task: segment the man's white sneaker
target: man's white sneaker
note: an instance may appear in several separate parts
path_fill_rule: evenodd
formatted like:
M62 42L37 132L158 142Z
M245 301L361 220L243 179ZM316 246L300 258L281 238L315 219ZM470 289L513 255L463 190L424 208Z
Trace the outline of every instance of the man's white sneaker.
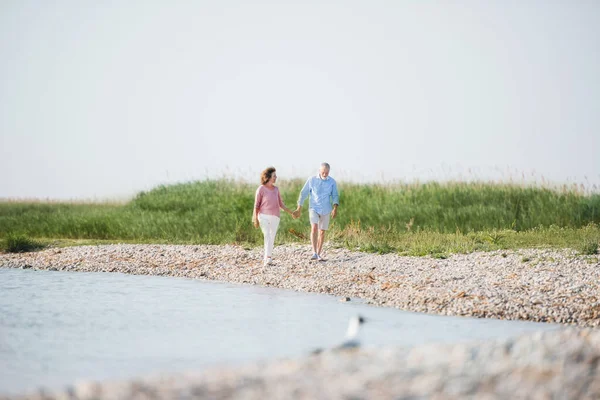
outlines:
M311 260L318 260L319 256L315 253L314 253L311 258Z
M319 261L325 261L327 260L323 258L319 255L318 254L316 260Z

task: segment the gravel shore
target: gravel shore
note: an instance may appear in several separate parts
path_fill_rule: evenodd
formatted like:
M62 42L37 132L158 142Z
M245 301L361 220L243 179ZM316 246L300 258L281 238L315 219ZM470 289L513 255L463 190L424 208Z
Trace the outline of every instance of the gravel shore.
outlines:
M35 253L0 254L0 267L172 276L270 286L309 292L329 293L345 299L362 298L372 304L395 307L406 310L439 314L554 322L577 326L507 340L448 345L435 344L411 348L385 348L323 353L296 359L261 362L242 367L149 377L128 381L78 384L63 392L31 394L14 399L170 399L215 398L258 399L393 398L398 399L445 398L528 398L541 399L600 398L600 331L592 328L599 325L600 256L580 256L572 250L537 250L503 251L450 256L446 259L367 254L328 247L326 262L310 261L308 246L280 246L275 249L275 265L262 267L261 249L248 250L237 246L103 245L49 249Z
M171 276L269 286L308 292L326 293L342 297L365 299L370 304L394 307L405 310L445 315L466 316L559 323L584 327L600 326L600 255L583 256L569 250L535 250L501 251L450 256L446 259L398 256L394 254L378 255L331 248L326 249L327 262L309 261L310 249L306 246L277 246L274 253L274 265L262 267L262 249L247 249L235 246L139 245L120 244L47 249L39 252L18 254L0 254L0 267L44 269L65 271L116 272L133 274Z
M388 348L330 352L300 358L257 363L242 367L148 377L129 381L97 383L91 382L77 384L62 392L33 394L13 399L43 400L200 399L434 399L600 399L600 330L570 328L561 330L524 336L507 340L465 344L444 345L434 344L411 348Z

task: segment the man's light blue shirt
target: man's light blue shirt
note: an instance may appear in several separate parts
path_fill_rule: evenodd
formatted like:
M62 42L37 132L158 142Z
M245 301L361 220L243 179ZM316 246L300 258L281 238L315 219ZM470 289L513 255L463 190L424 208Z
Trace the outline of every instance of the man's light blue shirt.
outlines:
M309 197L309 209L312 209L319 214L323 215L331 213L333 204L339 204L339 197L336 183L334 179L329 176L323 180L319 175L308 178L300 193L297 205L302 206L307 197Z

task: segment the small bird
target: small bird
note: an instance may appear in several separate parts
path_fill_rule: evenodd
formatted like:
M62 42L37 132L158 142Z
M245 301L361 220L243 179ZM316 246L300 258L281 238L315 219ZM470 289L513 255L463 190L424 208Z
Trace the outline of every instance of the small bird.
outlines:
M339 345L332 348L331 351L342 351L346 350L355 349L360 346L360 341L358 340L358 336L360 329L361 325L366 322L366 319L360 315L356 315L350 318L346 335L345 341ZM320 354L324 349L317 349L312 352L312 354Z
M348 329L346 335L346 340L341 344L333 349L338 350L345 349L356 348L360 346L360 342L358 338L360 327L366 320L361 315L356 315L351 318L349 322Z

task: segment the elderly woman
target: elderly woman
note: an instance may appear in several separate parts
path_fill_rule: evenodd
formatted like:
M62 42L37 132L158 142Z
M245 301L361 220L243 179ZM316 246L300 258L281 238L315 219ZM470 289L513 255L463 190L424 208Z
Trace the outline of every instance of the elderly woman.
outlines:
M256 228L261 227L264 237L264 266L272 264L272 255L275 237L280 220L280 208L292 216L292 211L286 207L282 200L279 190L275 185L277 178L275 167L269 167L262 172L261 177L261 184L256 191L255 200L252 222Z

